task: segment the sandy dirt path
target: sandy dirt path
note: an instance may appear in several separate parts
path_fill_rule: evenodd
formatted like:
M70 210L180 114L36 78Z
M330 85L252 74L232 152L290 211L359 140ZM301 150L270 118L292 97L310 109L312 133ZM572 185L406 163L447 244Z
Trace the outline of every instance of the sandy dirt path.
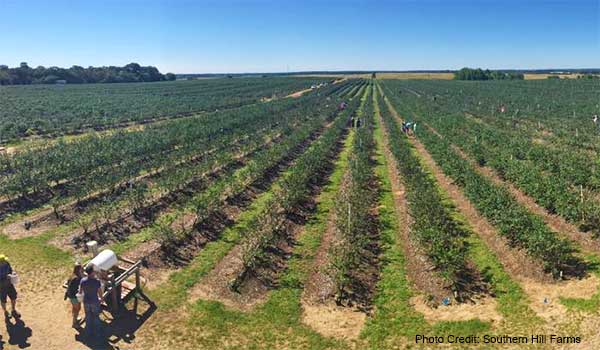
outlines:
M131 313L132 303L127 304L127 311L114 318L109 312L104 311L101 316L103 324L104 337L99 340L92 340L81 334L82 330L76 330L71 327L71 306L68 301L63 301L64 291L62 285L68 277L70 272L68 268L55 269L49 268L42 268L34 270L24 270L18 271L22 281L17 286L18 294L18 303L17 308L21 315L20 320L15 319L5 320L5 325L0 327L0 349L5 350L22 349L26 348L36 350L73 350L136 349L135 343L136 333L145 327L146 320L151 318L156 309L152 309L145 303L140 301L137 314ZM80 319L84 319L83 309L80 314Z
M61 287L62 282L68 278L68 270L59 271L54 269L41 269L37 271L18 271L22 282L17 285L18 294L18 303L17 308L22 315L21 322L17 322L13 319L6 323L6 327L0 327L0 350L3 342L5 350L20 349L27 347L33 349L69 349L91 349L76 340L77 331L71 327L71 318L69 306L63 299L64 292Z
M307 93L313 90L312 88L306 88L308 89L301 90L293 93L286 96L286 98L296 98L300 97L306 93Z

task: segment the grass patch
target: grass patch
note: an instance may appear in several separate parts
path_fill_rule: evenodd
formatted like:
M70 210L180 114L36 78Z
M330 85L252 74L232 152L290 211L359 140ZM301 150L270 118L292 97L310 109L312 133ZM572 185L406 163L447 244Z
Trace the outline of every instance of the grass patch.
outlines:
M15 270L19 271L26 267L27 270L35 270L36 268L47 267L63 268L64 267L70 268L74 260L69 254L57 248L45 245L44 237L32 237L16 240L12 240L3 235L0 235L0 254L7 255Z
M202 330L186 333L186 343L190 348L215 349L279 349L283 348L312 349L347 349L343 343L323 337L299 323L298 319L294 315L300 315L300 305L296 303L288 303L290 299L299 300L301 290L296 289L284 288L269 298L268 302L252 313L246 313L229 309L217 302L200 300L191 306L190 317L184 327L190 330Z

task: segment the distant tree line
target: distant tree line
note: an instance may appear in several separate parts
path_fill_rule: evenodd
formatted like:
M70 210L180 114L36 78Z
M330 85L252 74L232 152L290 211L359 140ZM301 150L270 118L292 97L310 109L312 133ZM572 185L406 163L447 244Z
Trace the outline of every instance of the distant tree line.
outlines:
M600 79L600 75L590 74L586 74L584 75L578 75L577 78L580 79Z
M73 66L67 69L56 67L47 67L39 66L35 68L30 68L26 62L22 62L19 67L11 68L5 65L0 65L0 85L46 84L53 84L63 81L70 84L97 83L148 82L172 80L177 79L173 73L161 74L157 68L152 66L141 66L136 63L132 63L128 64L123 67L110 66L106 67L92 67L84 68L80 66Z
M492 71L488 69L484 70L480 68L475 69L469 68L464 68L454 73L454 79L457 80L523 80L524 76L523 73L517 72L512 72Z

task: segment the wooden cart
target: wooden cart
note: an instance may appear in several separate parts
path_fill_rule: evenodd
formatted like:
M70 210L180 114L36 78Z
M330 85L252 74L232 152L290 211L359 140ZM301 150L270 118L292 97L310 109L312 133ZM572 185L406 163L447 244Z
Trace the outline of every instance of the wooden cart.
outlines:
M141 275L140 271L143 266L143 260L134 262L125 258L118 257L118 261L129 266L124 266L120 264L112 268L105 281L106 283L103 295L103 307L109 310L113 313L118 312L123 309L125 304L133 298L134 300L134 310L137 310L138 299L141 299L153 307L154 304L144 293L142 289L145 281Z
M109 271L99 274L98 278L102 280L104 284L104 291L101 306L105 309L114 314L124 309L125 306L133 297L134 301L134 310L137 310L139 298L147 303L152 307L156 306L144 293L142 288L145 283L145 279L141 275L141 269L144 264L143 259L135 262L125 258L118 257L119 264L115 266ZM67 283L65 283L64 288L68 288Z

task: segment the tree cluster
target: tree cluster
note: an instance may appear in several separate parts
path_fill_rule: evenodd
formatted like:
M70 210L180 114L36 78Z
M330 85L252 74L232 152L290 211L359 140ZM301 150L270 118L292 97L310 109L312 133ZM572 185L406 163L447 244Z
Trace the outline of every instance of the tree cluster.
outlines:
M51 67L47 68L42 66L35 68L30 68L26 62L22 62L19 67L11 68L5 65L0 65L0 85L48 84L54 84L61 81L71 84L94 83L146 82L162 81L169 80L175 80L175 75L171 73L161 74L156 67L150 66L143 67L136 63L127 64L123 67L110 66L106 67L92 67L84 68L80 66L73 66L67 69L56 67Z
M577 78L580 79L600 79L600 75L590 74L586 74L584 75L578 75Z
M483 70L480 68L475 69L469 68L462 68L462 69L454 73L454 79L457 80L523 80L524 76L522 73L514 72L490 71L489 69Z

